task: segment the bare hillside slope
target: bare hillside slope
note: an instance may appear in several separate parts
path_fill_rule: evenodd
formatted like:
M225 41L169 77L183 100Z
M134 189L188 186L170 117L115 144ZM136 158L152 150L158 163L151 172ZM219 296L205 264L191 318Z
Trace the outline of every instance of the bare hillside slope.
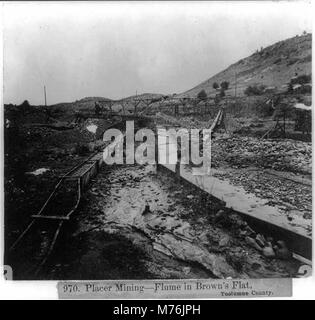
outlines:
M244 95L244 89L250 85L262 84L268 87L274 87L280 91L284 90L292 77L304 74L311 75L311 62L312 58L311 54L312 34L306 34L281 41L255 52L254 54L233 64L226 69L193 88L179 95L184 96L195 97L201 90L205 90L208 96L217 93L213 86L216 81L219 85L223 81L228 81L230 89L225 93L234 95L235 85L236 84L237 95Z

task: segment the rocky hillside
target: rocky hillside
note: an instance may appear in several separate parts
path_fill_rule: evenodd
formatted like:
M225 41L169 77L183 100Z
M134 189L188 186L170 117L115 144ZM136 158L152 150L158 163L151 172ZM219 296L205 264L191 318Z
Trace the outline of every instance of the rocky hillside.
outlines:
M226 69L193 88L179 95L180 96L186 96L195 97L200 91L204 89L208 95L215 95L216 91L213 87L213 83L217 82L219 84L224 81L228 81L230 89L226 93L234 96L236 82L237 95L244 95L244 90L249 86L262 84L268 87L274 87L278 91L286 90L287 84L293 77L306 74L311 75L312 45L312 34L306 34L291 38L276 43L270 46L258 50L252 55L237 62Z

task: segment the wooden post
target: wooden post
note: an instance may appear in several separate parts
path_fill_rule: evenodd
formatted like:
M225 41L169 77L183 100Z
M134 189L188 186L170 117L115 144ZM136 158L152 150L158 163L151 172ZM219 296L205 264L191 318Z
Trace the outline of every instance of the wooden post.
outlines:
M175 170L176 178L179 183L180 180L180 164L181 160L179 159L178 158L175 166Z
M125 109L125 105L123 101L121 103L123 110L123 115L125 115L126 114Z
M178 114L178 106L175 102L174 108L174 112L175 118Z
M44 92L45 104L45 108L47 106L47 102L46 93L46 88L44 85Z
M162 112L162 108L164 103L164 98L163 98L158 102L159 106L159 112Z
M183 107L183 113L185 116L186 110L186 99L185 98L181 98L180 101Z
M152 102L151 98L150 100L144 100L146 107L145 111L146 110L147 111L149 107L149 106Z
M236 105L236 95L237 81L237 76L235 71L235 88L234 92L235 90L234 95L234 101Z
M141 100L136 100L135 103L134 110L134 114L137 115L137 106L140 104Z
M284 109L283 114L283 128L284 138L286 134L285 129L286 131L286 112Z
M159 167L159 154L158 139L158 135L157 128L155 128L155 158L156 172L158 171Z

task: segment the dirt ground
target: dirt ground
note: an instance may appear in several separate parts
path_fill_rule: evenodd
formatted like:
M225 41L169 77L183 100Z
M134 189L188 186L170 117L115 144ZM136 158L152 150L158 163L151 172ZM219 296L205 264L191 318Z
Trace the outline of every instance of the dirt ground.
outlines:
M270 205L276 205L281 206L281 209L289 215L293 211L300 211L305 219L311 219L312 207L312 203L311 199L312 193L311 183L312 177L312 148L311 143L286 139L278 140L266 139L268 140L261 140L251 137L233 136L223 135L212 142L212 167L217 169L216 176L229 181L234 185L244 187L246 191L268 200Z
M100 138L100 131L110 124L110 121L97 121L98 129L95 134L87 130L90 120L63 130L58 127L54 128L45 126L58 122L47 118L45 113L33 108L26 112L5 111L5 118L10 122L4 129L4 175L5 205L5 232L6 246L10 246L29 222L31 214L36 214L49 196L59 178L73 167L83 161L96 147ZM59 122L68 125L75 117L68 118L64 116L59 118Z
M252 230L240 217L234 214L220 211L223 206L192 186L176 180L163 170L156 172L155 167L145 166L110 166L101 171L90 187L72 225L66 232L67 236L63 240L42 277L56 279L118 279L157 278L189 278L286 277L296 275L300 264L293 260L269 259L246 242L246 238L252 235Z

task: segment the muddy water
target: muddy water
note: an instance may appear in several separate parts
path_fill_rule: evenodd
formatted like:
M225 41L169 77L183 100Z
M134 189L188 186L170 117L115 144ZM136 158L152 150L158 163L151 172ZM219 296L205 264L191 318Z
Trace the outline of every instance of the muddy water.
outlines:
M114 176L109 175L107 180L112 186L107 197L105 197L102 207L103 216L98 217L103 229L108 232L115 230L120 233L127 232L129 238L133 239L135 234L144 236L150 240L151 245L150 249L161 253L165 256L199 265L201 269L206 270L214 277L226 277L233 274L233 269L225 262L223 257L217 256L211 253L201 244L201 240L198 235L188 222L178 217L178 210L184 208L178 208L178 204L169 195L159 182L152 177L155 175L155 170L152 166L138 167L134 168L128 167L118 168L112 173ZM189 275L190 271L187 268L183 272Z
M164 170L156 172L155 166L106 166L91 184L79 211L69 226L49 266L44 270L46 278L57 279L117 279L158 278L207 278L286 277L294 274L298 266L292 261L269 260L247 245L232 227L226 229L213 223L213 216L221 206L199 192L192 186L184 185L172 177Z

